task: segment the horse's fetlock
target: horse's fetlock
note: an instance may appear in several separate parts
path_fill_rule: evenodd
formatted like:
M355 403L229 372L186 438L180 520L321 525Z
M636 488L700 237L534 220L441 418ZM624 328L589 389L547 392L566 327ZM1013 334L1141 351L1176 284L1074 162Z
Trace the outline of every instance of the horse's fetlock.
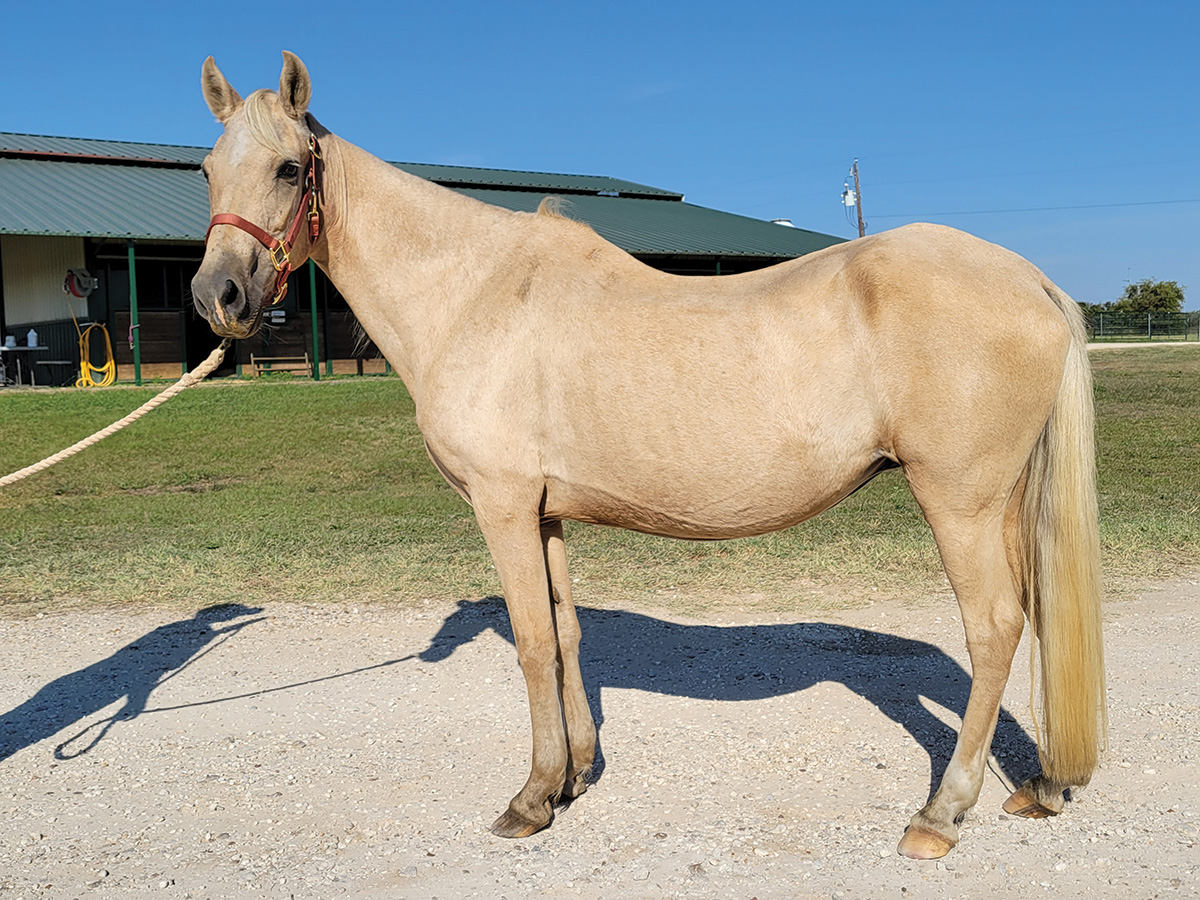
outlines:
M591 774L591 766L582 769L576 770L574 774L569 774L564 784L562 791L562 797L568 800L573 799L581 795L587 791Z

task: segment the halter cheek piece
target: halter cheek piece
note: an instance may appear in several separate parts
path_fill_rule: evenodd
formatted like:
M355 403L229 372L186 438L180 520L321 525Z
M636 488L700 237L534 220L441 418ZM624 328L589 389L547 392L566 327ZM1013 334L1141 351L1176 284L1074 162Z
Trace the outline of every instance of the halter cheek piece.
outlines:
M287 279L293 268L290 256L303 222L307 218L310 244L316 241L320 233L323 174L323 162L315 135L310 135L309 146L310 154L305 173L304 186L305 190L289 228L282 240L276 238L258 226L235 214L223 213L212 216L205 238L206 244L213 228L218 225L231 225L245 231L266 247L277 274L274 293L271 299L264 306L270 307L282 302L287 293Z

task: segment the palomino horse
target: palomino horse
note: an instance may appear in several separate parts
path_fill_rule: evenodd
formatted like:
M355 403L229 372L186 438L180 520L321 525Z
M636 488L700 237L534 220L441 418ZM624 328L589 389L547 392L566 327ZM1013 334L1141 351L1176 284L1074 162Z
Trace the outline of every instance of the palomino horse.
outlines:
M579 630L560 523L568 519L687 539L730 539L789 527L829 508L883 470L900 466L929 523L962 613L974 678L954 755L934 796L913 817L898 846L908 857L941 857L958 841L957 824L977 799L1003 692L1026 616L1040 642L1042 693L1039 745L1043 771L1010 796L1004 809L1026 817L1059 813L1067 787L1087 784L1097 763L1104 711L1091 384L1081 313L1035 266L1005 250L948 228L917 225L839 245L756 272L727 277L678 277L649 268L579 223L544 208L535 214L507 212L406 174L323 129L309 112L311 81L300 59L286 52L278 93L259 90L243 100L209 58L201 73L204 99L225 130L204 163L214 215L204 260L192 284L196 306L220 336L253 336L293 264L310 257L325 271L409 389L432 462L473 508L500 576L528 692L533 737L531 775L492 828L501 837L526 836L550 824L554 801L583 793L597 742L578 662Z

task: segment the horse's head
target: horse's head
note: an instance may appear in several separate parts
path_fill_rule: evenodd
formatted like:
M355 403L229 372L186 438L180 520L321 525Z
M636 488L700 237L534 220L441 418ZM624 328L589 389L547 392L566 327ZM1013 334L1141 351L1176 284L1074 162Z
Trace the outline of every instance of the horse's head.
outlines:
M320 175L320 161L312 130L315 122L306 114L312 88L307 70L298 57L285 51L278 93L261 89L243 100L209 57L202 67L202 89L207 105L226 130L203 163L213 218L209 228L204 259L192 283L194 304L216 333L225 337L246 338L259 331L264 309L283 298L287 273L306 259L317 234Z

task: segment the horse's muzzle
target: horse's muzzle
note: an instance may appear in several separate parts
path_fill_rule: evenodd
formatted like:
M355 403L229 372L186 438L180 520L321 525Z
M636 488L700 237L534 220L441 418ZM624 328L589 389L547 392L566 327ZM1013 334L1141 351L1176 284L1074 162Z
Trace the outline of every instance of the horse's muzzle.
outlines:
M208 274L203 265L192 281L192 292L194 305L198 313L206 319L215 333L223 337L242 339L253 336L260 329L264 304L261 298L262 288L257 290L243 281L220 271Z

